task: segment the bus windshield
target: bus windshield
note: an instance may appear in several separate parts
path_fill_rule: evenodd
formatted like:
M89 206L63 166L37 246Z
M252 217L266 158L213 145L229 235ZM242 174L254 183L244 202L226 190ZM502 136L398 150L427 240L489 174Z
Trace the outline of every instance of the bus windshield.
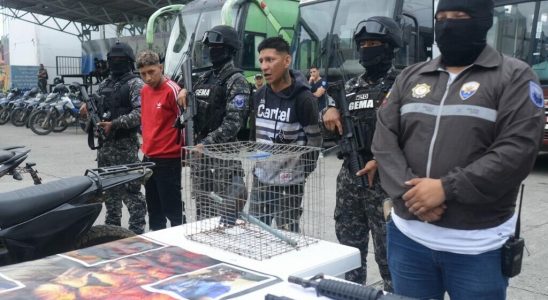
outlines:
M488 37L488 43L506 55L520 59L530 64L542 83L548 84L548 1L541 1L537 11L536 1L525 1L521 3L509 5L503 5L495 7L495 16L493 26L489 32Z
M322 72L328 71L331 77L348 78L363 73L363 68L359 65L356 50L352 37L356 26L360 21L376 15L389 16L395 16L396 0L378 1L369 1L365 5L364 0L333 0L331 1L311 1L302 3L299 9L300 13L293 48L294 68L306 73L312 64L319 67ZM363 8L367 4L367 9Z
M210 66L208 51L204 51L203 46L201 42L204 32L221 23L221 10L219 6L219 9L206 11L195 11L187 12L183 11L176 19L173 25L166 53L165 64L165 75L172 76L180 71L179 69L182 63L183 55L188 49L191 35L194 31L195 33L193 60L192 69L197 70Z

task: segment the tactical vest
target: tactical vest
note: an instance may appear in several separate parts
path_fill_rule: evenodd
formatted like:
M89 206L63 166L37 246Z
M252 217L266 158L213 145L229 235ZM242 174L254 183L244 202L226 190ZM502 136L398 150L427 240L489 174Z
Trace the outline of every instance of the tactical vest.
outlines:
M349 92L356 93L347 99L348 105L348 109L353 119L356 133L363 137L364 145L362 145L360 153L366 161L372 159L373 155L371 151L372 140L375 129L377 111L390 89L394 81L395 77L390 74L386 78L375 84L368 84L364 86L358 86Z
M227 89L225 85L227 80L234 74L243 72L242 70L235 68L231 68L226 70L218 76L214 76L213 71L209 71L202 75L194 87L194 91L197 104L197 108L198 112L194 118L194 128L196 136L196 141L198 142L205 138L209 133L220 127L226 114L227 96Z
M110 77L106 79L106 83L98 92L104 99L102 106L98 108L102 113L101 118L105 121L111 121L123 115L130 113L133 109L130 97L130 87L127 83L132 79L139 77L132 73L128 73L116 80L112 80ZM131 133L136 133L140 128L136 127L131 129L116 129L114 133L114 138L117 139L129 137Z

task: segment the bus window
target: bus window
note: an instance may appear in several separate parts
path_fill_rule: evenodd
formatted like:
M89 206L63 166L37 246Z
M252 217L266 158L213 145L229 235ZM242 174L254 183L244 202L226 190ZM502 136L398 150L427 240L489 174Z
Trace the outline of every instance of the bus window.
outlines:
M539 80L544 84L548 84L548 2L544 1L540 4L540 9L538 17L537 27L534 40L535 44L533 49L532 62L532 67L539 77Z
M495 14L493 26L487 35L488 43L492 45L498 50L505 54L523 60L527 63L531 45L531 31L535 7L535 2L529 2L525 3L495 7Z
M307 31L303 30L300 36L300 41L298 59L299 57L298 64L298 69L303 71L309 69L310 66L318 64L316 58L319 52L318 45L318 40L311 38Z
M403 8L403 17L401 21L404 37L404 48L401 55L398 55L396 59L396 64L400 64L405 66L426 60L432 57L433 29L433 13L434 15L432 0L405 0Z
M202 42L202 38L205 32L209 30L215 26L220 25L220 10L215 10L211 11L205 11L201 14L196 26L193 63L193 68L195 69L207 67L210 65L209 54L208 50ZM186 20L187 16L184 12L183 15L183 20ZM186 26L187 30L194 27L189 26Z
M258 61L258 51L257 53L258 46L266 37L266 33L249 32L245 32L244 36L242 52L242 64L241 64L244 69L249 69L258 70L260 69L260 65Z
M417 59L417 51L416 51L418 43L417 42L418 26L415 18L409 15L403 15L400 21L400 23L402 30L403 46L396 54L394 62L396 67L400 68L407 66L419 61Z
M241 60L241 64L242 68L256 72L260 71L260 65L258 61L258 54L257 49L259 44L267 37L278 36L278 33L272 24L264 14L259 6L254 2L244 6L247 12L242 12L245 16L245 26L243 40L243 46L241 54L239 56Z
M337 15L334 21L334 25L331 40L329 61L330 74L336 75L337 71L344 75L343 79L348 79L353 76L363 73L363 68L359 63L359 59L355 43L353 39L354 32L359 22L373 16L394 16L394 12L396 7L395 1L367 1L367 10L356 9L363 6L363 1L348 1L342 0L338 8ZM326 63L321 66L325 67Z
M359 22L373 16L394 16L397 0L367 2L367 9L361 9L366 4L364 0L352 0L328 1L309 1L300 5L300 16L296 31L296 44L294 66L303 72L307 72L311 65L319 67L323 77L327 70L330 80L348 79L359 74L363 73L363 67L358 63L359 59L353 39L354 30Z
M336 1L325 1L307 5L303 5L300 9L300 16L297 33L298 45L298 53L296 53L295 61L302 72L306 72L312 65L321 66L322 62L326 60L327 46L327 37L331 28L332 12L335 11Z

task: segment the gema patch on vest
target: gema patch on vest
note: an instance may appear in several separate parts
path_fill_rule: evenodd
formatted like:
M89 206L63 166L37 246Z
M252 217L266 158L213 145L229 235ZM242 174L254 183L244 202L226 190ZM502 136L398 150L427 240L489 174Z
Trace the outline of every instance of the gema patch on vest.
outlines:
M199 97L209 97L210 93L210 89L198 89L195 91L195 95Z
M375 104L373 99L369 99L369 94L367 93L365 94L360 94L356 95L355 100L349 103L349 111L364 109L366 109L375 108Z

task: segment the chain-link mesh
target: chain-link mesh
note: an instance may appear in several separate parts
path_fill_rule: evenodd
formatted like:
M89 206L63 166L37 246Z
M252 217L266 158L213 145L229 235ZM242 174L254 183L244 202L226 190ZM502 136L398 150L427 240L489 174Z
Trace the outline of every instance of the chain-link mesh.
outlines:
M183 148L185 160L184 165L183 188L187 219L187 238L255 259L261 260L315 243L317 238L323 238L325 219L325 204L323 159L318 148L292 145L256 143L251 141L221 144L206 145L201 153L191 147Z

